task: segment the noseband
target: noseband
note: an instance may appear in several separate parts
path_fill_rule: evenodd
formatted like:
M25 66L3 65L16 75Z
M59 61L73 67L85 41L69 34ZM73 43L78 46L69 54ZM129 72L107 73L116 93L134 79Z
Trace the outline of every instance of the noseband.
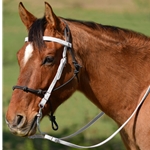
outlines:
M62 60L61 58L60 63L56 74L54 78L47 91L40 89L33 89L26 86L21 86L17 85L13 86L13 90L18 89L23 90L25 92L29 92L37 95L43 98L39 104L39 112L37 116L37 125L39 125L39 122L42 117L42 110L49 99L52 91L55 91L63 87L67 84L71 82L76 76L78 81L79 81L78 76L79 71L81 66L78 63L75 58L72 47L71 40L71 35L70 30L67 24L66 25L64 32L65 40L60 39L52 37L47 36L43 36L43 40L45 41L49 41L58 43L64 45L64 51L63 49ZM60 78L62 74L64 67L66 64L66 54L68 49L72 57L72 62L75 68L74 73L74 75L66 82L58 87L54 88L54 87L56 84L56 83ZM52 123L52 126L53 130L57 130L58 129L58 125L55 120L55 116L53 116L52 107L51 102L50 104L51 110L50 119ZM25 40L26 43L28 41L28 37L26 37Z

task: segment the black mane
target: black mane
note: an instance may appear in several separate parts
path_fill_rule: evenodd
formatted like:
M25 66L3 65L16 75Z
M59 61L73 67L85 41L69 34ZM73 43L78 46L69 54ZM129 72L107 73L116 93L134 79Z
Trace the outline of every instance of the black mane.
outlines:
M77 20L73 19L64 19L71 22L74 22L79 23L93 29L98 29L100 24L98 24L94 22L86 21Z
M75 23L85 26L94 30L100 30L100 29L104 31L105 33L107 30L107 35L108 33L108 32L114 35L119 36L119 35L122 36L122 32L123 33L131 37L135 37L137 36L145 40L149 39L148 37L140 33L135 32L127 29L125 29L118 27L106 25L104 25L92 22L87 21L83 21L72 19L67 19L61 18L64 20L65 20ZM37 47L40 50L44 45L43 37L46 26L46 24L47 22L45 17L44 17L40 19L38 19L34 22L30 28L28 36L29 37L29 41L34 43L32 44Z
M104 28L108 29L116 31L116 30L121 29L123 28L121 28L109 25L104 25L90 21L84 21L72 19L64 19L71 22L78 23L85 26L89 27L89 28L97 30L101 28L106 29Z
M119 36L123 36L121 35L124 34L124 36L133 37L138 37L139 39L148 40L149 40L149 37L143 34L132 30L119 27L116 26L106 25L101 24L93 22L88 21L84 21L71 19L65 19L65 20L75 23L79 23L77 24L83 25L94 30L100 30L104 32L108 32L106 33L110 35L109 33L113 34L115 37L115 35Z

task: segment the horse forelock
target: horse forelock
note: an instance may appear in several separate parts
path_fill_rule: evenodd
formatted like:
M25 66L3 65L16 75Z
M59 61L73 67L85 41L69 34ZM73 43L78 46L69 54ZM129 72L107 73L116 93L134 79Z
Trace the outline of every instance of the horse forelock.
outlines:
M28 36L29 40L29 42L32 42L33 44L33 46L35 46L40 50L44 45L43 37L46 26L46 22L47 24L45 17L44 17L40 19L37 19L32 25L29 30Z

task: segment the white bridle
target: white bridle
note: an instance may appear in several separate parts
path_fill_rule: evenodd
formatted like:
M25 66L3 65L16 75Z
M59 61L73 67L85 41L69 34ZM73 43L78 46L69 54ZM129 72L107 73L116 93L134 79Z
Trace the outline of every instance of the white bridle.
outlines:
M64 51L63 49L62 59L60 60L60 64L58 68L57 72L53 80L44 96L39 104L39 112L37 116L37 126L40 133L40 135L35 135L28 137L31 138L39 138L51 140L53 142L57 143L71 147L81 149L89 148L93 148L98 147L106 143L111 140L114 136L120 132L131 119L135 114L144 101L147 97L150 92L150 85L141 100L140 102L135 109L131 115L122 126L109 137L105 140L101 142L98 144L91 146L81 146L65 141L64 140L64 139L68 139L75 136L80 133L87 129L90 126L101 117L102 117L104 113L102 112L97 115L93 120L79 130L73 134L66 137L61 138L57 138L46 134L41 132L40 128L40 124L39 124L42 117L42 110L49 99L52 91L56 83L60 78L62 74L62 72L66 63L66 59L67 47L72 48L72 44L70 42L60 39L52 37L47 36L43 36L43 40L46 41L51 41L56 42L60 44L64 45ZM28 37L26 37L25 39L26 43L28 41Z

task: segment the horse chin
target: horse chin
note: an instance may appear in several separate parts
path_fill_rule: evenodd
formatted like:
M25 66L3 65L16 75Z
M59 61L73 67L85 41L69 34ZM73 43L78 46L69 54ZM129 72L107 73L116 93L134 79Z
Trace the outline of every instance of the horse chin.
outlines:
M20 128L14 127L10 125L6 120L6 122L9 128L9 129L11 132L12 133L15 135L22 137L25 137L34 135L36 132L37 124L36 119L37 121L37 117L36 116L33 120L24 127Z
M27 131L19 130L14 129L10 129L11 132L17 136L24 137L31 136L35 134L36 132L36 127L35 129Z

